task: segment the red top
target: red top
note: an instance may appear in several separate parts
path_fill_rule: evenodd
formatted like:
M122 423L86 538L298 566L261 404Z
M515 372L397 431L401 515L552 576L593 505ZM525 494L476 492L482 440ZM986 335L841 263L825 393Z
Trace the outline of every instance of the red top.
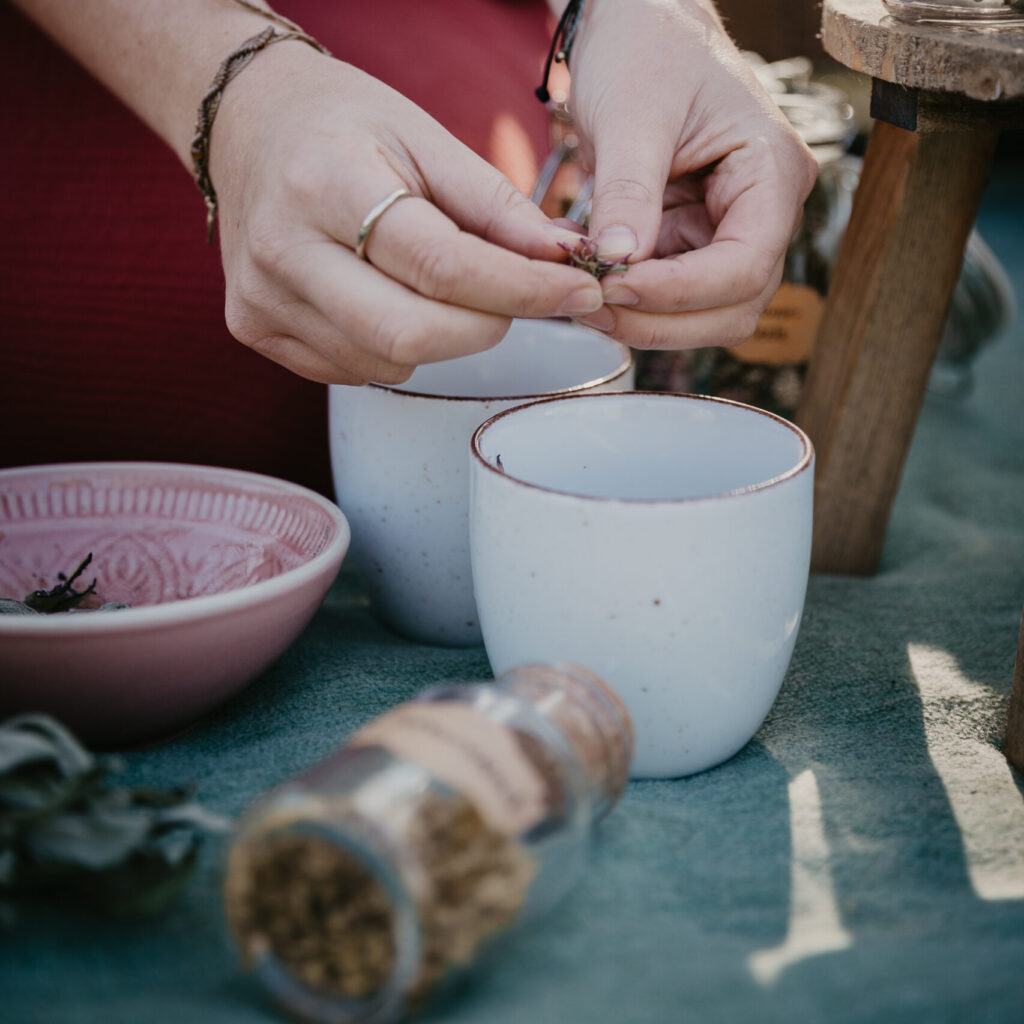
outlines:
M326 418L326 387L301 379L233 340L223 323L224 284L218 249L205 243L205 207L189 175L168 148L126 108L10 6L0 4L0 137L4 139L2 221L0 233L0 416L0 466L90 460L160 460L222 465L268 473L331 493ZM551 29L543 0L443 0L374 0L373 4L291 0L276 5L340 58L357 65L421 105L461 139L528 191L547 147L547 115L535 96Z

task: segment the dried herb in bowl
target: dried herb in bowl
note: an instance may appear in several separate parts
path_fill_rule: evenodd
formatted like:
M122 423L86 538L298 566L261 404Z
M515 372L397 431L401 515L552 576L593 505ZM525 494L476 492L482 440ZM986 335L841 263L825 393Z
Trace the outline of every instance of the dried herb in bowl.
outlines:
M85 590L76 590L74 584L92 561L91 551L70 575L59 572L57 576L59 582L50 589L38 589L30 593L22 600L6 597L0 598L0 614L30 615L35 614L53 614L85 609L85 604L91 597L96 600L88 607L97 610L111 610L129 608L128 604L121 602L97 603L95 577Z

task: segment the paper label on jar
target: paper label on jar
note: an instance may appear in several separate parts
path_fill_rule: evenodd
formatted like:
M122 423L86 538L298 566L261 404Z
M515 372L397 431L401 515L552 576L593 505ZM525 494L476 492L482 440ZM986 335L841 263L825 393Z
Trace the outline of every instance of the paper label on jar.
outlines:
M405 703L374 720L353 735L349 745L379 745L399 757L420 764L437 779L470 800L484 819L494 828L509 835L517 835L528 830L545 816L546 787L540 773L521 747L513 730L490 719L472 707L460 702L442 701Z
M811 355L826 300L808 285L784 282L761 316L753 337L729 350L730 354L742 362L771 366L796 365L807 362Z

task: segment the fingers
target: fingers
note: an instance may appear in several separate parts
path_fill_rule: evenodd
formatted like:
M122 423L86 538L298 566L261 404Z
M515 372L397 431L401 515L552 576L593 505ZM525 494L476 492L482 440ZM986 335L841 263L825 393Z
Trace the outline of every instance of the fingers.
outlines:
M686 195L683 204L667 212L661 224L656 253L675 252L673 256L631 264L626 274L607 276L602 283L607 304L599 313L585 316L583 322L639 349L662 349L736 345L751 335L782 279L785 254L796 226L792 211L800 206L793 197L802 184L785 182L772 174L750 175L754 183L744 187L735 171L720 167L705 182L706 203Z
M375 227L366 245L366 254L373 266L421 295L445 303L513 317L547 317L587 313L599 309L604 300L599 283L586 273L563 264L531 259L463 231L437 207L421 198L408 198L388 210Z
M692 202L673 209L666 210L662 219L655 256L673 256L709 245L714 238L715 230L704 202Z
M552 221L499 171L439 128L424 139L417 154L417 163L425 179L430 182L431 200L461 228L496 245L535 259L563 261L565 255L559 244L573 246L577 233Z
M674 139L669 140L663 132L621 132L602 138L602 145L596 148L595 182L588 234L596 241L600 254L607 259L619 259L629 256L633 262L648 258L654 251L659 232L666 183L668 179ZM631 123L630 118L618 118L619 126Z
M365 242L365 255L375 268L430 299L509 317L548 317L593 311L604 302L600 287L592 277L564 263L566 255L558 242L576 242L576 233L553 224L502 175L445 134L453 166L462 174L462 189L455 191L451 210L442 203L450 182L438 189L426 179L404 179L374 153L354 152L349 160L328 170L308 170L309 158L290 177L306 211L308 240L323 232L351 250L355 248L366 217L382 199L403 187L412 193L388 206L376 219ZM295 244L297 232L293 224L286 232L278 228L252 240L255 258L269 269L280 261L282 250ZM430 131L420 148L432 153L434 142ZM531 259L506 245L535 253Z
M357 70L337 62L288 62L279 66L273 103L253 103L262 120L235 119L239 144L218 174L222 255L227 283L226 317L236 338L306 377L326 382L400 381L419 363L459 357L489 348L502 339L512 316L554 316L597 310L604 300L598 281L569 265L559 243L575 244L577 234L554 224L500 173L451 136L414 104ZM401 187L413 194L382 211L366 242L367 263L353 253L364 220L377 203Z
M414 368L393 363L361 348L302 299L294 298L286 302L275 304L273 315L253 309L248 317L228 316L229 327L234 335L254 350L301 376L319 383L361 385L372 381L387 384L399 384L410 376Z
M400 383L411 375L413 368L396 368L388 371L383 363L378 371L358 371L359 355L354 353L343 365L322 355L305 340L288 335L271 333L263 336L252 342L249 347L300 376L319 383L358 386L371 382L394 384Z
M775 189L769 185L755 185L745 191L729 206L709 243L665 259L647 261L633 266L620 278L605 280L605 298L608 303L630 305L645 311L669 313L732 305L756 299L779 271L796 226L792 218L793 203L781 203ZM674 226L683 240L699 241L702 230L700 212L694 212ZM709 220L704 223L703 232L708 230Z
M578 318L581 322L637 349L684 349L711 346L733 346L749 338L754 332L761 314L777 290L782 277L781 260L762 289L752 300L723 304L713 308L697 308L682 312L650 312L623 306L607 305L597 313ZM636 268L631 268L627 276L633 274Z
M241 314L228 321L235 336L249 345L269 334L296 337L328 360L367 379L380 379L381 369L394 373L394 367L411 368L421 363L458 357L490 348L503 337L509 324L509 318L427 299L392 279L328 238L292 247L268 269L255 269L252 284L239 283ZM295 300L271 304L267 298L267 279L282 283ZM274 342L280 352L288 351L286 344Z

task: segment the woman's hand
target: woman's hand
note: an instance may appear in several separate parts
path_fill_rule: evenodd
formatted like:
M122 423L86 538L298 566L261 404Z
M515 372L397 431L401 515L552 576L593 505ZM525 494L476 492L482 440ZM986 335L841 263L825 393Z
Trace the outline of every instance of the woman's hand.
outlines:
M295 41L264 50L226 89L211 137L211 177L218 196L221 244L227 287L226 312L228 327L238 340L305 377L331 383L401 382L418 364L469 354L497 344L512 318L586 314L599 309L603 300L599 283L582 271L566 266L560 243L576 236L554 225L500 173L460 143L418 107L378 81ZM368 236L365 261L354 253L362 221L376 204L400 187L413 193L390 206Z
M784 256L817 173L813 156L757 81L726 34L709 0L588 0L571 54L571 109L584 146L584 159L596 173L589 232L604 257L630 256L629 272L604 278L605 308L581 320L637 347L663 349L736 344L750 336L781 279Z

